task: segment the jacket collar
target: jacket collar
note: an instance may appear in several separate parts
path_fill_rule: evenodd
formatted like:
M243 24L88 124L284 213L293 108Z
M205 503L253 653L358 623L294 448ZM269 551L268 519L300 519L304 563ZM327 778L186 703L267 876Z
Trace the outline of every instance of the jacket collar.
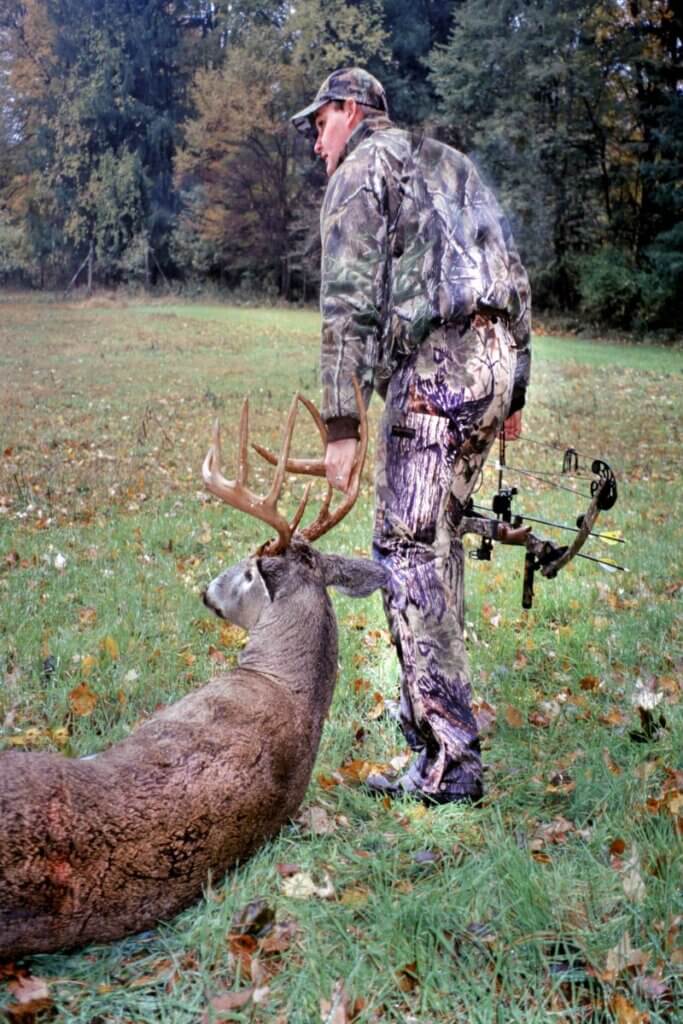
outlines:
M363 118L356 127L349 138L343 151L339 163L340 165L355 148L377 131L388 128L393 127L393 123L386 115L373 113Z

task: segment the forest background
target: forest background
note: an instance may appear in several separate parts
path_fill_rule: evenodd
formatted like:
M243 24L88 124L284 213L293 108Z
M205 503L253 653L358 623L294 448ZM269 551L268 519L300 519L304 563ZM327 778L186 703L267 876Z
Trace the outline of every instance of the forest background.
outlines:
M683 299L683 6L679 0L407 0L243 0L0 0L0 285L65 288L80 270L79 281L207 288L209 281L249 297L315 300L318 284L317 217L325 179L310 146L288 123L289 115L310 101L322 79L338 65L363 64L384 82L395 122L440 137L472 156L508 211L522 255L531 273L536 308L563 312L581 323L674 336Z

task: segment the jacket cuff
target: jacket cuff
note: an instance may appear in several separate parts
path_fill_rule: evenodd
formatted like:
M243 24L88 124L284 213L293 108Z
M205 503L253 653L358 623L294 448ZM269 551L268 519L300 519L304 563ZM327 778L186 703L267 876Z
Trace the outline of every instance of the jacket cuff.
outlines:
M350 416L332 417L326 421L327 435L327 443L351 438L359 440L359 419Z

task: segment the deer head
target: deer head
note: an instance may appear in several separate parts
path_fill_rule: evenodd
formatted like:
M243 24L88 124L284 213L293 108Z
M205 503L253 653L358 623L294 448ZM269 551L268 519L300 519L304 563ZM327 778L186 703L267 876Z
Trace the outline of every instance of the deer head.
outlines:
M286 473L325 477L324 459L294 459L289 457L298 404L302 403L312 416L324 445L326 438L325 426L316 407L300 393L293 398L287 417L282 447L278 456L256 444L252 448L277 469L268 495L261 497L248 488L248 399L244 401L240 420L238 469L235 481L227 480L221 473L221 451L219 426L216 420L212 444L203 464L203 479L208 490L232 506L262 520L276 529L279 538L265 543L255 554L222 573L211 582L203 594L204 603L218 615L251 631L277 600L290 599L308 586L324 588L330 585L351 596L366 596L387 582L387 570L370 560L323 554L314 550L309 543L327 532L347 515L357 500L368 441L367 415L358 384L354 381L360 419L360 440L348 490L336 509L331 510L333 492L330 485L315 520L297 533L311 491L308 485L291 523L276 509Z

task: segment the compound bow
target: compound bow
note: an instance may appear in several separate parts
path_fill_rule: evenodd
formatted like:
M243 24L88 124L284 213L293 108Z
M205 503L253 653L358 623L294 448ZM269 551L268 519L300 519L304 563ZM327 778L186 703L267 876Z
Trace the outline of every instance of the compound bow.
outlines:
M591 466L590 505L577 519L575 527L512 512L513 499L518 493L517 488L503 486L503 476L506 466L504 432L499 439L498 488L493 497L491 509L475 504L471 498L465 507L458 529L459 534L473 533L481 537L480 546L471 553L472 557L482 560L490 560L493 542L522 546L526 549L522 604L525 609L532 608L534 589L534 575L538 569L545 578L552 578L574 558L578 556L607 566L613 570L626 571L624 566L579 553L590 536L605 537L594 532L593 528L600 512L609 510L616 503L618 495L616 479L609 465L602 459L592 459ZM529 526L523 526L525 520L572 531L576 534L571 544L562 546L534 534ZM562 473L579 472L578 452L572 447L564 451ZM493 519L480 514L480 509L493 512L497 518ZM514 470L534 477L522 470ZM556 488L562 485L550 484Z

